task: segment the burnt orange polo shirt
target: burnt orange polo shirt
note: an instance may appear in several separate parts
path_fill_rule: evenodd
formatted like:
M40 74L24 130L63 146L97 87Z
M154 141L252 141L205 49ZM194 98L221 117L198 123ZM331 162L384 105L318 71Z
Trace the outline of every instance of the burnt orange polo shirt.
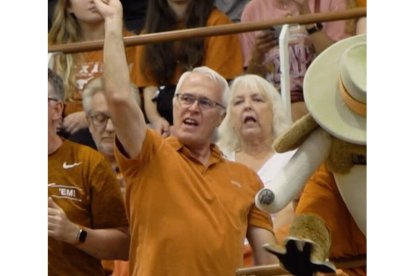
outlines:
M130 220L131 239L130 250L130 272L134 275L234 275L236 268L243 266L243 244L248 225L260 227L272 232L272 223L269 215L255 208L254 199L256 192L264 186L254 171L241 164L225 160L216 146L211 145L211 154L207 166L192 158L187 148L174 137L163 138L152 130L148 130L140 154L135 158L130 159L123 155L117 146L116 157L126 181L126 200L127 210Z

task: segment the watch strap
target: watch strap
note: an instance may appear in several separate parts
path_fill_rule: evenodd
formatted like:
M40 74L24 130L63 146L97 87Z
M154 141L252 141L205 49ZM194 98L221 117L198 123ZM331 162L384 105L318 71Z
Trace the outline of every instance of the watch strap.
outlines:
M311 27L310 28L306 28L306 30L308 33L310 35L314 33L322 30L323 28L323 26L321 22L318 22L316 23Z
M86 241L87 235L87 231L81 228L79 228L79 231L77 235L76 240L80 243L84 243Z

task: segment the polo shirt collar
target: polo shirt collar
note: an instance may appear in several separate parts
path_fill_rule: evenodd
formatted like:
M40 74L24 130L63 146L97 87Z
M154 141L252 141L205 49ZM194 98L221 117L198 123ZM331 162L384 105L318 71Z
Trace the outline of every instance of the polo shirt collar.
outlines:
M192 157L189 152L188 148L187 148L179 141L177 137L171 136L169 136L164 140L168 143L178 152L182 152L185 155L190 158L192 158ZM223 154L215 144L210 144L211 156L210 154L208 165L209 166L216 163L220 162L224 160L224 156Z

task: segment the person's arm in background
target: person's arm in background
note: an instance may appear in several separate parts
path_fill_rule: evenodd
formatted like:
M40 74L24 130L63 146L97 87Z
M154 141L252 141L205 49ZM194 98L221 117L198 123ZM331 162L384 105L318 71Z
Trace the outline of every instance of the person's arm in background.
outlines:
M247 230L247 235L246 235L250 245L251 245L254 259L254 264L259 265L274 264L279 263L278 258L274 255L266 251L262 246L267 243L269 244L276 245L276 239L273 233L266 229L253 226L249 226Z
M170 132L170 126L169 122L158 113L156 104L153 100L153 99L156 95L157 91L157 87L153 86L148 86L143 89L144 105L145 113L152 127L159 133L163 136L165 137L169 136Z
M242 51L244 59L244 67L247 73L256 74L265 77L268 70L264 64L263 64L266 53L272 49L272 48L277 46L277 40L276 33L270 29L253 32L246 32L239 35L241 43ZM241 23L247 23L259 20L256 18L260 12L255 10L255 7L248 3L245 7L242 13L241 18Z
M277 46L277 38L275 32L271 30L262 30L264 31L259 31L255 33L255 38L253 46L251 52L250 57L246 71L246 73L256 74L262 76L260 77L265 77L267 70L265 65L263 64L266 53L270 51L273 48Z
M86 117L86 113L83 111L80 111L69 114L63 118L63 122L62 126L65 131L71 134L73 134L81 129L88 127L88 123Z
M104 18L105 22L104 57L104 71L105 97L106 97L117 137L128 155L132 158L136 157L140 153L147 129L144 116L138 104L134 98L130 85L129 70L126 58L122 32L123 28L122 10L122 6L119 0L94 0L95 5Z
M128 226L114 228L100 229L93 229L79 226L68 219L64 211L54 202L52 198L49 198L48 203L48 235L53 238L73 245L98 259L119 259L128 260L129 241L129 231ZM87 237L84 243L80 243L77 239L77 237L81 228L87 231Z
M336 21L323 23L323 29L308 35L311 39L315 49L316 53L318 54L337 41L341 39L345 38L350 35L346 31L346 21L342 20L343 21ZM346 0L315 0L315 2L319 2L320 10L319 12L328 12L346 10L347 6ZM309 0L299 1L301 0L294 0L298 8L300 14L303 15L313 13L309 6ZM314 24L305 25L306 28L311 28Z
M256 38L255 39L256 34L255 33L257 32L244 32L239 34L244 61L244 67L247 68L252 56L252 53ZM250 11L252 9L251 7L251 3L248 3L243 10L242 14L241 15L241 23L249 23L256 20Z

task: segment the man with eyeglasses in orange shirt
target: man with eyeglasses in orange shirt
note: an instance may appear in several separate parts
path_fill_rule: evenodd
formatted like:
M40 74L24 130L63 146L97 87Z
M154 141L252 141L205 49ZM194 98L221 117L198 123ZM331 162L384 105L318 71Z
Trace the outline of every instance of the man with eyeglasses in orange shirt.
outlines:
M120 172L115 160L114 152L115 132L109 111L107 102L104 95L104 86L102 77L98 77L89 82L84 88L82 98L83 110L85 111L89 130L98 151L104 155L111 165L112 169L116 175L122 194L125 195L125 182L121 173ZM125 275L129 275L128 270L128 262L120 260L104 260L102 264L106 272L115 276ZM131 88L135 99L140 105L140 100L138 92L135 86L131 83Z
M84 88L82 99L83 109L85 112L89 126L88 127L96 147L96 149L104 155L110 163L114 171L119 173L115 159L114 152L115 130L110 116L107 102L104 96L104 86L102 77L98 77L90 81ZM134 98L140 106L140 100L138 92L135 86L131 83L130 87L133 92Z
M263 243L275 243L270 216L254 206L254 196L263 185L256 173L242 164L226 160L216 145L212 143L215 132L225 116L226 95L229 88L226 80L216 72L206 67L199 67L183 74L177 84L176 93L173 99L173 123L172 136L164 138L155 131L147 127L142 110L133 98L129 85L129 72L122 37L122 7L119 0L94 0L95 5L105 19L104 64L105 95L116 134L115 156L126 181L126 203L131 235L129 267L130 275L234 275L236 270L243 265L243 243L246 236L252 244L256 264L276 263L277 259L262 248Z

